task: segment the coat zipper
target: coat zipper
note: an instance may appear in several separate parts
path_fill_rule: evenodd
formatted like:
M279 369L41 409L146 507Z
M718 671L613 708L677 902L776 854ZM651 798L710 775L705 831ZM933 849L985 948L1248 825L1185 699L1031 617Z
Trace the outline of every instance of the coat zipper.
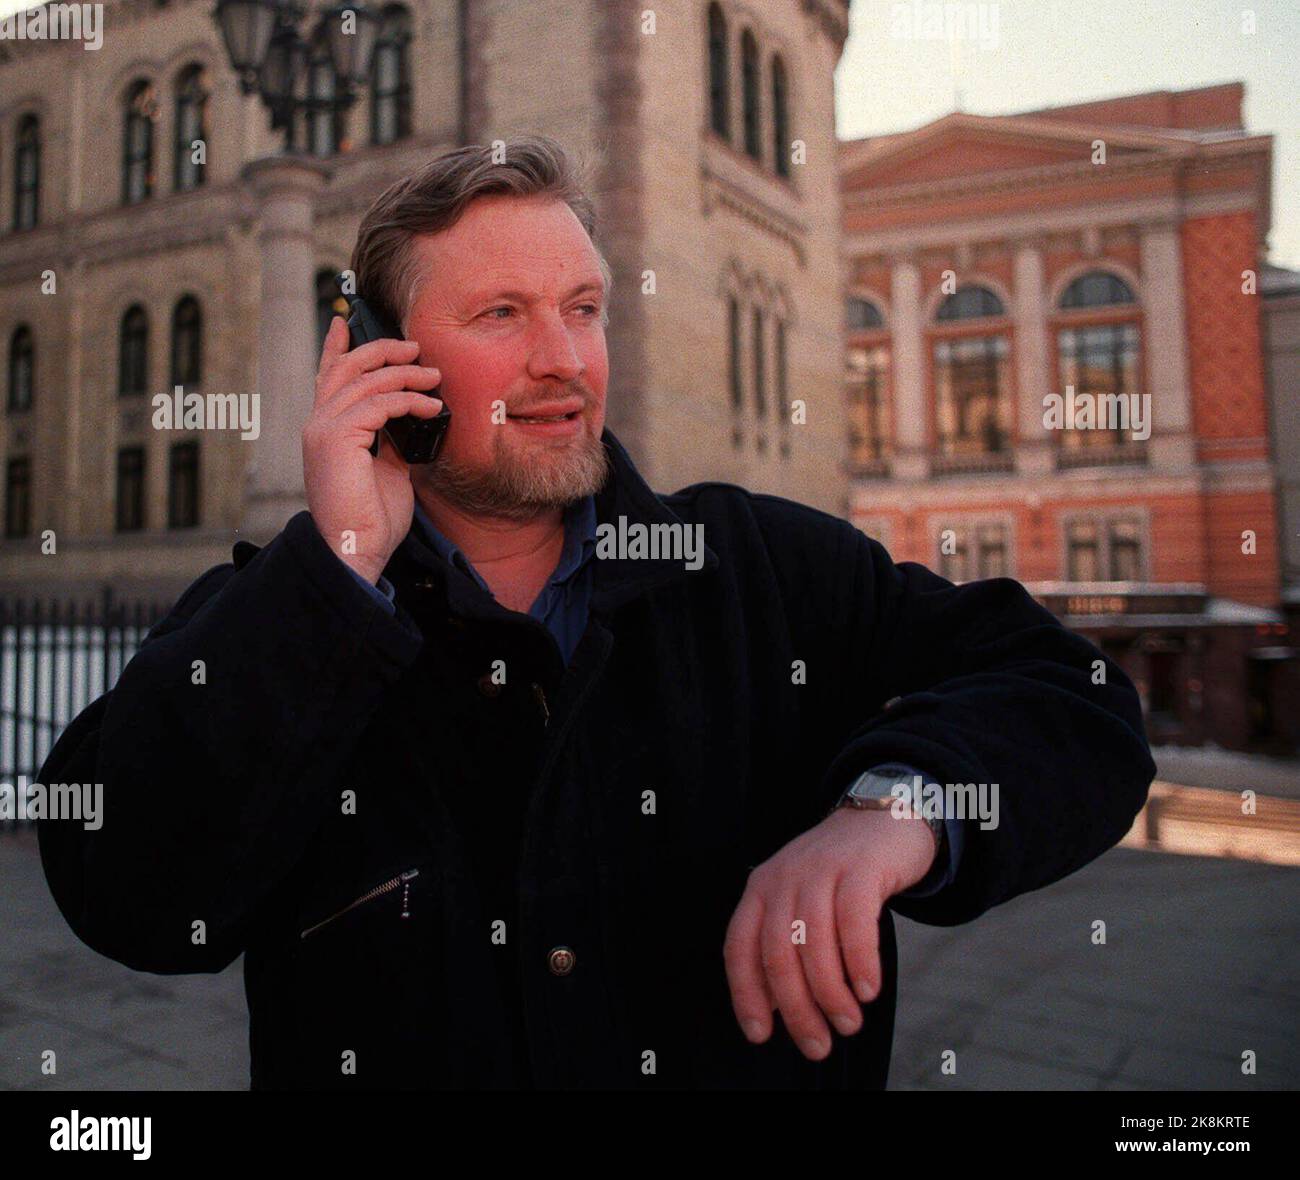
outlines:
M405 919L410 917L409 898L410 880L419 875L419 869L411 869L368 891L340 910L319 922L302 931L299 937L304 939L309 935L355 908L377 897L392 891L400 884L403 889L403 903L401 917Z

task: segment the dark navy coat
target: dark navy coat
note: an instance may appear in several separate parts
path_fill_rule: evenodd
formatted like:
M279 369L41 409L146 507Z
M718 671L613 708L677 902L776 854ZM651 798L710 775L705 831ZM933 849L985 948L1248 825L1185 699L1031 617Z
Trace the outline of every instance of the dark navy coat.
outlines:
M43 819L38 829L45 872L62 913L88 946L141 972L217 972L244 954L254 1088L882 1088L886 1082L897 990L892 910L919 922L952 926L1081 868L1126 834L1154 774L1134 688L1113 662L1094 685L1095 647L1063 627L1010 578L955 586L916 564L900 564L848 522L796 503L714 482L656 496L607 430L615 474L596 500L601 523L702 524L706 560L697 571L670 557L596 560L588 626L568 667L542 623L500 605L410 534L385 568L399 609L392 616L330 551L304 511L264 548L238 542L231 562L204 573L149 636L111 691L75 718L48 757L40 781L104 783L103 827ZM751 868L819 821L858 772L889 761L921 767L937 782L999 784L999 826L968 821L956 879L930 898L893 898L881 916L884 991L864 1008L865 1026L819 1063L804 1059L779 1023L765 1046L746 1042L732 1012L721 943Z

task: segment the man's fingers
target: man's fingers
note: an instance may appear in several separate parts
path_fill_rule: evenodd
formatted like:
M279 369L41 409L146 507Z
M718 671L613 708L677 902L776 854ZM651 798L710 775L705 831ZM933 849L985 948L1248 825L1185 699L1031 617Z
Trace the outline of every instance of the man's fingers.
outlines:
M348 336L345 323L340 330L342 338L331 346L337 349L341 343L344 350L340 356L334 351L326 358L323 352L322 369L318 372L316 405L330 401L350 382L363 374L380 369L387 365L409 365L419 356L419 345L414 341L384 338L368 342L350 351L346 350ZM326 359L330 361L328 369L323 366ZM327 332L327 345L331 344Z
M835 882L822 877L811 879L801 887L794 917L805 921L804 942L795 944L803 964L805 980L820 1010L841 1035L852 1035L861 1029L862 1017L859 1005L846 983L840 949L835 908Z
M760 935L763 913L763 903L756 889L747 888L730 922L724 939L723 956L735 1014L743 1032L751 1042L761 1043L771 1035L773 1002L765 986L760 944Z
M805 1056L813 1060L821 1060L830 1052L831 1035L809 989L799 951L792 940L794 899L791 895L783 905L769 901L765 911L761 935L763 965L768 990L780 1011L787 1030Z
M390 418L411 414L426 418L435 416L442 409L442 404L438 399L429 397L424 393L402 390L378 395L360 402L334 420L336 426L371 433L382 428Z
M436 369L415 365L390 365L368 372L349 382L328 399L326 413L339 417L357 403L380 394L405 390L432 390L440 384L442 374Z
M349 332L343 317L335 315L331 320L323 342L321 359L316 387L316 403L321 401L326 384L325 379L341 357L346 354L348 348Z
M861 875L855 876L845 873L840 879L835 890L835 913L840 950L854 994L863 1002L875 999L881 988L881 972L879 956L879 923L881 908L873 883Z

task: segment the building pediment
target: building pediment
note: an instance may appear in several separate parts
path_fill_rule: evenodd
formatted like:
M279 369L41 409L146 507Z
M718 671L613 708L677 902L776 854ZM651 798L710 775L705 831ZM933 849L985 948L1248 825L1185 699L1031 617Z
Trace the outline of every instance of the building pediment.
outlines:
M907 133L842 143L840 161L843 190L856 191L1038 169L1048 166L1090 162L1096 140L1104 140L1108 159L1146 155L1154 158L1187 154L1192 145L1161 134L1101 125L1069 124L1016 116L992 117L952 114Z

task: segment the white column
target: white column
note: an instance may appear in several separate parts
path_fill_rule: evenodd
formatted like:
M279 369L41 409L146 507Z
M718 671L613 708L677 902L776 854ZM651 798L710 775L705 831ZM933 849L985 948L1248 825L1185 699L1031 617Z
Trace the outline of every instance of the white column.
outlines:
M314 279L315 253L312 231L315 197L331 172L321 161L299 155L261 158L245 166L242 174L260 202L261 293L258 356L258 392L260 396L260 437L244 444L254 447L246 478L243 534L262 543L279 531L291 516L306 507L301 452L301 430L312 405L317 364Z
M1181 251L1178 224L1170 218L1141 225L1141 257L1145 327L1143 341L1147 356L1145 371L1149 375L1152 418L1152 436L1148 446L1153 467L1192 467L1194 454Z
M922 479L927 475L926 416L924 348L920 270L914 255L906 254L894 257L891 273L891 333L894 388L894 456L892 462L892 474L899 479Z
M1048 337L1044 282L1044 269L1041 241L1035 237L1016 242L1014 256L1013 320L1015 336L1018 442L1016 454L1017 474L1042 474L1051 470L1053 463L1052 440L1043 423L1043 399L1049 392Z

